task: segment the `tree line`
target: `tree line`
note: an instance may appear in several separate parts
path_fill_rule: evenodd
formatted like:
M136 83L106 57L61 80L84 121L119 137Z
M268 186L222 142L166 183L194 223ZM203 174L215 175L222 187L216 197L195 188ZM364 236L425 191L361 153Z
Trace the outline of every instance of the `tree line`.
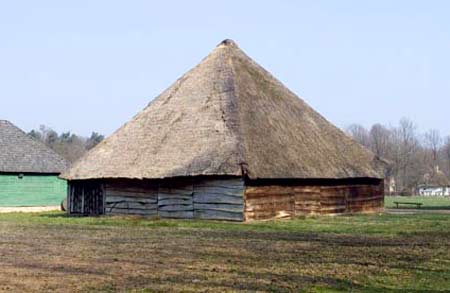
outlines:
M432 129L424 133L419 132L415 123L409 119L404 118L399 121L398 125L392 126L388 126L380 124L375 124L368 129L358 124L351 124L346 128L346 132L358 142L371 150L379 157L389 161L389 166L386 171L385 177L389 179L392 178L395 180L395 192L408 194L412 192L421 184L426 184L430 177L437 176L450 178L450 135L443 137L437 129Z
M95 146L104 139L104 136L96 132L92 132L89 137L85 137L69 132L63 132L59 134L52 129L42 124L38 130L31 130L28 134L38 140L42 141L46 145L52 149L57 153L70 162L74 162L82 156L89 150Z

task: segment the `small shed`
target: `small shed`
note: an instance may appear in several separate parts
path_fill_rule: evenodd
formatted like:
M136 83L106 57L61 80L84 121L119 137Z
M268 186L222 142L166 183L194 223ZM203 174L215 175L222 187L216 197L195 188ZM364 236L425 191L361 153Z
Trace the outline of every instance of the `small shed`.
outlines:
M286 217L308 214L334 214L354 212L376 212L383 209L383 162L320 115L248 56L232 40L223 40L203 61L180 78L131 120L89 152L61 176L69 181L68 205L70 214L90 215L107 214L134 214L172 218L222 219L240 221Z
M8 121L4 120L0 120L0 206L34 206L57 205L64 199L67 192L67 185L66 181L58 178L59 174L68 167L68 162L42 143L33 138Z

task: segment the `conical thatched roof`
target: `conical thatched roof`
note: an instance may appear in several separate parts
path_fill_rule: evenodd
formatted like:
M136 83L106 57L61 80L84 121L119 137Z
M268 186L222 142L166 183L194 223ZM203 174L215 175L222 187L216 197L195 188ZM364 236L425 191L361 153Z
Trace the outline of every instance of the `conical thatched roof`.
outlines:
M0 120L0 172L9 173L7 172L18 173L52 173L57 174L65 170L68 166L68 162L42 143L31 137L8 121Z
M251 59L231 40L224 40L198 65L184 75L132 119L76 163L63 177L69 179L114 178L163 178L181 176L210 175L247 175L251 178L324 178L383 177L376 167L378 161L373 154L355 142L316 112L270 74Z

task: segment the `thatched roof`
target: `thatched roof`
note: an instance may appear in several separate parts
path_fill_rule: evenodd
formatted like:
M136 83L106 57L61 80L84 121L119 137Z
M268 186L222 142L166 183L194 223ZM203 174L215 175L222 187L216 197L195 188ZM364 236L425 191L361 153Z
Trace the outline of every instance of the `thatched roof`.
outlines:
M163 178L181 176L210 175L247 175L251 178L321 178L384 177L377 168L378 161L375 156L326 120L269 73L252 60L232 40L224 40L202 62L179 79L132 119L79 160L63 177L69 179L116 178Z
M58 174L65 170L68 166L68 162L42 143L36 140L8 121L0 120L0 172L9 173L7 172L18 173L46 173Z

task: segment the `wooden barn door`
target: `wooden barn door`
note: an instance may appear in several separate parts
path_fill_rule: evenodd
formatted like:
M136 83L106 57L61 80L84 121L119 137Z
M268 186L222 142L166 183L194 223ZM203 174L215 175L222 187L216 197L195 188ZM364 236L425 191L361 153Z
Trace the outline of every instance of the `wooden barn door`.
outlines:
M69 214L88 215L100 215L105 213L104 202L104 193L103 186L99 182L91 181L82 181L78 182L69 182Z

